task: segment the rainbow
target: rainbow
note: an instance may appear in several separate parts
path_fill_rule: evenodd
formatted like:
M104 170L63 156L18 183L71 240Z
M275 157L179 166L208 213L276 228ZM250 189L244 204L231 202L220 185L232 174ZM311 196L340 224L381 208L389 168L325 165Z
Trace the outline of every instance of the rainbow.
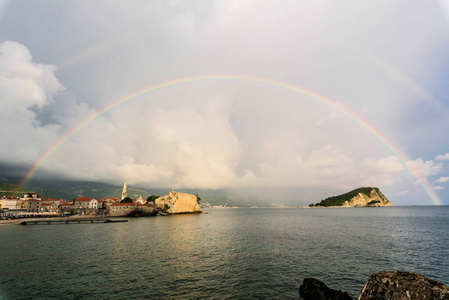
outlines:
M62 136L42 154L28 171L20 183L19 188L24 186L31 179L35 176L37 172L54 153L67 141L81 130L87 125L95 120L96 118L120 105L127 103L144 95L150 93L166 88L202 81L230 80L235 80L261 83L291 90L328 105L336 108L342 113L364 128L384 144L399 157L402 162L418 181L428 196L435 205L442 205L443 203L425 177L424 177L409 163L410 159L392 142L380 131L374 126L361 118L347 109L339 103L314 91L288 83L266 78L248 76L244 75L226 74L186 77L164 82L146 87L131 94L115 100L109 103L98 111L91 114L75 126L74 126Z

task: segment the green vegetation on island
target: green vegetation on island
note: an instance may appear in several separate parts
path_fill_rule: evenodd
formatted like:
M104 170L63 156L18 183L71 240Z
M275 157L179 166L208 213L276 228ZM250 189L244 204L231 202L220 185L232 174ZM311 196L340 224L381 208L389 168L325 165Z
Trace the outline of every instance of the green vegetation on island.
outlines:
M311 207L332 207L337 206L356 207L387 206L391 206L390 202L380 191L377 187L362 187L340 195L327 198L318 203L308 205Z

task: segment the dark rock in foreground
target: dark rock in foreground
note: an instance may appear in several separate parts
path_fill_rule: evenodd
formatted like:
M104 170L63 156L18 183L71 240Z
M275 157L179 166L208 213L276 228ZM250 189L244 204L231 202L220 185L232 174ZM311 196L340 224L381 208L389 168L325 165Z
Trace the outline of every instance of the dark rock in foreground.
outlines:
M441 283L416 273L396 271L398 272L383 272L371 274L363 288L359 296L358 300L377 299L394 300L399 299L403 300L414 299L440 299L449 300L449 288Z
M328 288L324 283L316 279L312 278L306 278L303 282L299 289L300 296L305 300L352 300L348 293Z

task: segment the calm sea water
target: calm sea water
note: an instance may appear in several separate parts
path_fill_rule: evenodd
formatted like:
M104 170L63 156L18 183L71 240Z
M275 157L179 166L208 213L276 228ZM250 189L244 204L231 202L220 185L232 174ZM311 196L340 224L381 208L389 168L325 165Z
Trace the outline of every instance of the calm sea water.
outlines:
M439 207L409 207L314 209L210 209L208 214L128 219L127 223L26 226L12 225L0 225L0 299L253 299L298 299L298 288L305 277L315 277L325 282L329 287L347 291L355 298L371 273L386 270L404 270L418 272L449 285L449 206Z

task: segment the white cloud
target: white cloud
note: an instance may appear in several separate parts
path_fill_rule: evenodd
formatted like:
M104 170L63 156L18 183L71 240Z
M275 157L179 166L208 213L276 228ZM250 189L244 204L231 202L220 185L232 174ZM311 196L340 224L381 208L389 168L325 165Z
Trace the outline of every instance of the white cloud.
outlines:
M53 101L53 96L57 93L63 90L63 87L54 75L55 66L34 63L28 49L23 45L19 43L10 41L0 43L0 80L2 96L7 100L2 102L2 109L8 109L12 111L18 111L28 109L34 105L41 107Z
M423 159L419 158L414 161L408 161L407 164L416 172L421 176L426 177L437 175L443 170L443 165L440 163L434 163L436 162L430 160L428 161L424 161Z
M437 190L445 190L445 187L439 186L435 186L434 189Z
M433 182L437 183L444 183L449 182L449 177L441 177L439 178Z
M233 186L237 180L234 170L240 160L241 146L229 122L229 110L226 100L211 98L205 103L201 102L179 103L168 108L147 109L145 102L137 102L99 117L71 139L69 143L57 152L49 165L52 171L60 169L70 169L74 176L81 178L87 176L91 179L99 179L106 178L116 182L126 179L129 184L149 183L153 186L172 187L220 188ZM71 161L69 157L79 157ZM101 133L92 135L92 132Z
M64 88L54 76L55 66L34 63L28 50L24 45L15 42L7 41L0 43L0 96L1 100L0 105L0 125L2 129L1 138L6 147L1 147L0 154L3 160L13 163L29 163L34 161L42 151L56 139L60 126L55 124L51 125L41 126L35 112L31 108L36 107L41 108L53 102L53 97Z
M439 160L449 160L449 153L447 153L443 155L439 155L434 159Z

